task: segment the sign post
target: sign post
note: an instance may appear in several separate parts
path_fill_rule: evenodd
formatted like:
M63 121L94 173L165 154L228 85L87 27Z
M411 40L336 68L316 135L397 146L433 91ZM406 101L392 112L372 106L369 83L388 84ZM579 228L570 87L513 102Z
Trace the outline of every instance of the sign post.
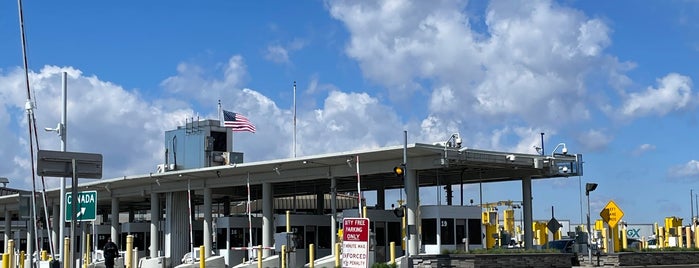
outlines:
M369 267L369 234L370 222L368 218L345 218L343 221L343 229L342 254L341 256L343 268L365 268Z
M101 154L74 152L39 150L37 156L37 174L41 176L54 177L72 177L72 185L71 183L72 196L78 196L78 178L82 178L101 179L102 175L102 169L103 159ZM72 217L70 231L71 241L76 241L75 229L78 217ZM77 267L82 265L74 265L74 261L72 257L70 260L61 260L69 263L69 267ZM71 210L71 215L78 215L77 206L73 206ZM75 247L75 242L70 242L71 252L76 252ZM60 203L64 204L66 203L63 199ZM65 254L62 251L60 255Z

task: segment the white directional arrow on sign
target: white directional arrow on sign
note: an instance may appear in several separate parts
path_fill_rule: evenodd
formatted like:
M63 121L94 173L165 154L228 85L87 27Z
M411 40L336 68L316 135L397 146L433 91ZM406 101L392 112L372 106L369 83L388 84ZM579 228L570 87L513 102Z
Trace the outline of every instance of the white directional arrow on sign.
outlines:
M76 218L81 218L81 216L85 214L86 210L86 207L81 207L80 210L81 211L77 213Z

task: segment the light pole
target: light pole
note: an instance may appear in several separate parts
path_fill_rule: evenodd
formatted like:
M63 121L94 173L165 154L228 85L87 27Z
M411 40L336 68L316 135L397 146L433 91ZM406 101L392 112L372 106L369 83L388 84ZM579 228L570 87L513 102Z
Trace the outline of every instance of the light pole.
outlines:
M590 221L590 204L589 193L593 191L597 188L598 184L596 183L586 183L586 192L588 208L587 217L588 242L588 256L590 264L592 264L592 252L591 248L592 240L592 236Z

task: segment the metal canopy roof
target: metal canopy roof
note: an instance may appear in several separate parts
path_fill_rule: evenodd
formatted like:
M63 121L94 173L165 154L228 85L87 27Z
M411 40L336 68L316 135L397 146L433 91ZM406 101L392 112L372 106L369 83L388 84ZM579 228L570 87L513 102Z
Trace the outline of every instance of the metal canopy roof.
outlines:
M249 176L253 198L259 198L261 194L261 183L266 182L272 183L275 197L317 193L330 191L330 177L337 178L337 192L356 192L357 186L356 156L359 157L362 190L391 189L403 187L403 181L393 174L393 167L403 162L403 146L393 146L374 149L353 151L294 158L236 164L195 169L163 172L98 180L80 184L79 191L94 190L98 192L99 205L108 207L111 203L111 197L119 197L120 210L139 208L146 210L150 208L149 198L151 193L163 193L188 190L188 185L193 191L211 187L214 199L224 198L233 201L246 199L247 192L246 185ZM422 186L518 180L524 177L543 178L582 175L582 155L557 154L549 156L490 151L462 148L453 148L436 145L415 143L407 145L407 167L418 171L418 184ZM18 209L17 198L11 196L0 196L0 205L13 210ZM61 189L53 189L47 192L47 198L56 203Z

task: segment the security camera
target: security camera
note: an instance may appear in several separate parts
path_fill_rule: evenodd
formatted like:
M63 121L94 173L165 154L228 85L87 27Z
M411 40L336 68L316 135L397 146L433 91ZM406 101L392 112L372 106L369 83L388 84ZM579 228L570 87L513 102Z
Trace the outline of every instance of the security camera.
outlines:
M563 155L565 155L569 152L568 151L567 147L563 147L562 150Z
M516 160L516 156L512 154L508 155L507 154L506 158L508 161L513 162Z
M560 167L559 170L563 173L568 173L569 171L568 167L566 166L562 166L564 167Z

